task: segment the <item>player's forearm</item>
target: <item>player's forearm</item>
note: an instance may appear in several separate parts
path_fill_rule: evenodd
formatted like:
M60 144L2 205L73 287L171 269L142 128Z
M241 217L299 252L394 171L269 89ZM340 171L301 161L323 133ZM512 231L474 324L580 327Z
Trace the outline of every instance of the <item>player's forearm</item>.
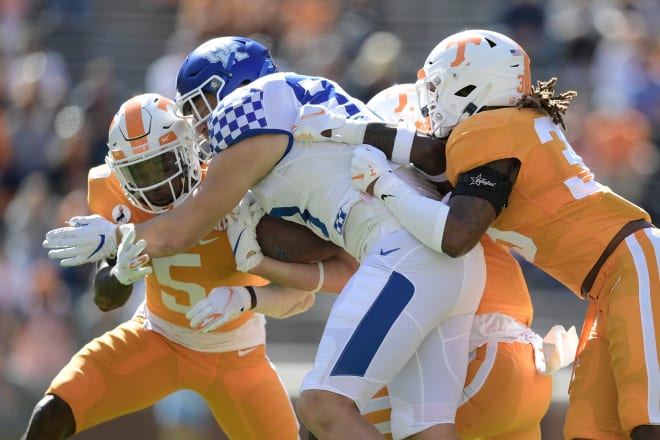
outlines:
M281 261L264 255L263 260L250 273L258 275L280 285L286 286L304 291L312 291L321 290L325 281L325 267L323 267L323 273L321 273L319 264L315 263L293 263Z
M307 291L318 290L328 293L339 293L349 279L357 269L358 264L350 255L342 253L323 261L322 270L318 263L293 263L281 261L265 256L261 263L253 269L252 273L259 275L275 283Z
M150 255L152 258L165 257L180 253L192 247L199 239L199 232L193 229L192 222L188 222L184 219L178 219L180 211L174 210L154 218L147 222L135 225L137 239L143 239L147 242L147 246L144 252ZM203 238L204 233L200 234Z
M375 146L385 153L387 157L395 163L404 165L412 162L428 175L436 176L445 172L446 165L445 160L445 150L446 140L436 138L422 132L409 128L386 123L372 122L367 125L364 137L364 143Z
M301 290L276 284L268 284L270 285L259 287L254 287L256 302L256 306L251 310L271 317L281 319L305 312L312 307L315 301L315 292Z
M446 168L445 151L446 143L446 139L440 139L418 131L414 139L410 157L410 161L427 174L427 178L435 182L445 180L444 175ZM441 179L439 176L443 176Z

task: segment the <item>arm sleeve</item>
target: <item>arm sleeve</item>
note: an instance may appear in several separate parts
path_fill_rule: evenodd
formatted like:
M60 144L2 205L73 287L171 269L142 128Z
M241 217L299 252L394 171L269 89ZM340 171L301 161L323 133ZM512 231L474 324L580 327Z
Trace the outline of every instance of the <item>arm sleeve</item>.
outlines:
M374 192L375 196L381 199L399 222L416 238L425 245L438 252L442 252L442 243L445 225L449 211L449 206L440 201L429 198L420 194L392 173L386 173L379 178L375 185Z

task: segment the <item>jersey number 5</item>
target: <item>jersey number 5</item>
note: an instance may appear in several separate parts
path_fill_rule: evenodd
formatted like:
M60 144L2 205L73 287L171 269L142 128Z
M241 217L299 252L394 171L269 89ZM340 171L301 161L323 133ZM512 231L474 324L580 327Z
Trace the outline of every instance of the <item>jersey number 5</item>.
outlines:
M154 273L161 285L175 289L188 295L189 299L188 305L182 304L177 300L177 296L165 291L161 291L161 298L164 304L168 309L185 314L190 307L206 297L206 292L203 286L195 283L184 282L175 280L170 276L170 268L175 266L178 267L201 267L201 258L199 254L179 254L168 257L153 259L152 261Z

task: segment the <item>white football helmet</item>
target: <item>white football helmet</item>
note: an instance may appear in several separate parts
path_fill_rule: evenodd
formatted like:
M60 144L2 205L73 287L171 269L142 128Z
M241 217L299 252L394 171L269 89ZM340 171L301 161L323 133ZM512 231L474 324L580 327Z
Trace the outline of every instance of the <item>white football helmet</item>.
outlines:
M428 132L430 131L429 118L422 115L415 85L411 83L403 83L394 85L383 90L372 97L367 103L367 107L369 108L386 122L396 124L402 124L415 129Z
M135 206L144 211L157 214L165 212L182 202L200 183L202 173L198 145L195 141L189 121L175 116L173 109L175 102L158 94L150 93L136 96L123 103L110 124L107 144L109 149L106 162L119 181L127 197Z
M515 106L523 95L531 93L531 79L529 58L523 48L510 38L500 33L486 30L468 30L451 35L444 39L431 51L422 68L418 72L418 80L416 84L423 113L429 116L433 135L444 138L460 122L486 106Z

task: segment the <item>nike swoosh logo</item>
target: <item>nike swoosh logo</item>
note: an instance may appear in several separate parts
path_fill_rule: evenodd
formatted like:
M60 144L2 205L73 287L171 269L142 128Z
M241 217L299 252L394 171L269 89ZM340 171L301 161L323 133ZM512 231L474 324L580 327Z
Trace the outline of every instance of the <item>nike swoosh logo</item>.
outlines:
M388 250L383 250L381 247L380 251L380 255L382 256L386 256L390 254L399 250L401 249L399 248L395 248Z
M100 240L99 244L95 250L90 254L89 253L88 258L94 255L100 250L101 250L104 245L106 237L105 238L105 234L99 234Z
M203 246L211 243L219 239L219 237L215 237L205 240L199 240L199 245Z
M252 352L258 348L258 346L257 346L249 348L240 350L237 351L237 353L238 357L242 357Z

